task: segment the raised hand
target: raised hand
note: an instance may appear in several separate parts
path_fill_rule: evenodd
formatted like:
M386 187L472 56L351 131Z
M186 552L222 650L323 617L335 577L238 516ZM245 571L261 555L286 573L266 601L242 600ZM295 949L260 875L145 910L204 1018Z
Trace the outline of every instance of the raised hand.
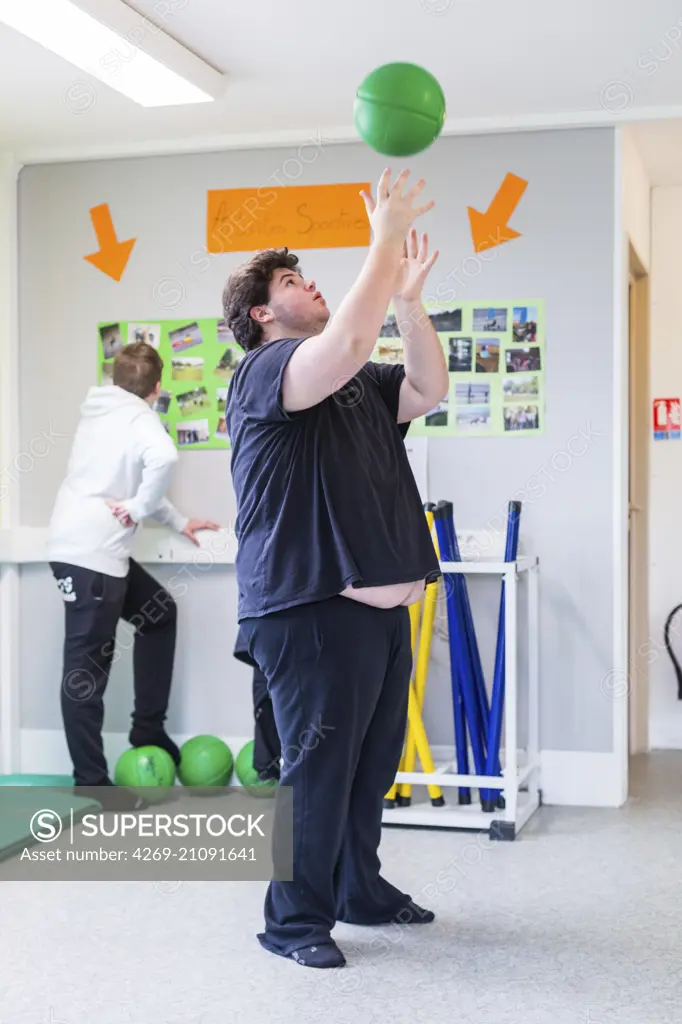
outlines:
M373 233L375 243L391 242L402 243L414 220L429 211L435 205L434 200L422 205L414 206L415 201L424 187L425 180L421 179L405 193L403 192L410 172L405 169L400 173L393 186L390 186L390 169L386 168L378 181L376 203L370 192L361 191L365 204Z
M403 256L393 298L405 301L419 301L426 277L434 264L439 254L437 249L428 257L428 235L423 233L418 244L416 229L411 229L403 249Z

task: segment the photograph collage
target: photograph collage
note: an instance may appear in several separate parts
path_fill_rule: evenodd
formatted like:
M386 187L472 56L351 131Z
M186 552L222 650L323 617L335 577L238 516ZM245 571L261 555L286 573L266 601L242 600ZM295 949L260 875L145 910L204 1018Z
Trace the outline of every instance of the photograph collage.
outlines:
M544 383L545 355L543 302L536 300L487 306L474 302L426 307L442 344L450 376L450 392L438 406L410 426L410 436L496 436L540 434L544 428ZM156 411L179 449L229 449L224 412L229 381L244 353L224 321L216 319L145 322L99 323L99 384L111 383L114 357L125 344L143 340L158 350L165 364ZM395 315L389 314L371 357L377 363L403 362L402 340Z
M541 434L544 429L544 396L545 340L544 307L542 300L516 301L505 303L458 302L450 305L428 305L427 310L443 347L450 378L449 393L438 406L410 426L410 435L442 437L497 436ZM394 314L387 317L372 356L373 361L383 363L403 363L403 349L400 329L409 329L409 325L398 325Z
M99 339L99 385L113 381L113 359L125 344L142 341L151 345L159 352L164 364L160 392L155 407L166 429L179 449L219 449L230 448L225 419L225 406L230 379L244 353L224 321L215 319L159 321L154 323L122 321L98 325Z

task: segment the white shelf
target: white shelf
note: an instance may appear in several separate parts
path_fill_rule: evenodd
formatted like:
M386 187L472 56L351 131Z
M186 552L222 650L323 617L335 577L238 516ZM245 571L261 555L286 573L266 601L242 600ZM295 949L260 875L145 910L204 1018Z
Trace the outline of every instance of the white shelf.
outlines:
M237 546L236 537L231 530L203 531L198 535L199 547L181 535L163 528L150 527L140 529L135 541L133 557L142 564L191 564L203 566L207 564L224 565L234 564ZM48 533L47 528L19 527L11 530L0 530L0 563L9 564L47 563L47 539Z
M484 812L476 801L476 794L472 794L472 803L468 805L459 805L455 803L447 803L441 807L434 807L425 802L413 803L407 807L398 807L384 810L382 822L384 826L439 828L455 830L489 831L494 822L507 822L514 825L517 835L539 806L539 794L524 791L518 794L515 815L511 815L508 808Z
M387 825L474 830L487 830L496 837L514 838L540 805L539 706L539 594L539 563L536 557L523 555L510 563L491 558L457 562L439 562L443 574L496 575L505 581L505 684L502 747L499 753L502 776L457 774L457 763L452 759L437 765L435 772L398 772L394 781L419 787L408 807L384 808L382 822ZM527 655L527 674L519 680L517 660L518 650L518 592L521 579L528 586ZM517 746L518 687L523 686L526 692L528 746L522 751ZM501 784L506 807L488 812L481 810L479 790L484 789L499 790ZM445 806L435 808L425 796L423 786L436 785L443 791ZM471 788L471 805L459 805L455 788Z
M537 559L530 556L521 556L510 562L488 559L465 560L457 562L440 562L440 568L444 573L453 574L476 574L505 575L513 571L518 573L525 572L537 564Z
M195 547L190 541L174 532L158 527L144 527L139 530L132 555L141 563L157 563L184 564L209 561L215 564L234 564L237 548L237 540L232 530L208 531L199 534L200 548ZM18 527L13 529L0 530L0 564L22 564L47 562L47 527ZM537 560L529 556L521 556L513 562L506 563L496 558L479 558L457 562L440 562L441 568L444 572L455 574L491 574L503 575L510 572L523 572L535 565ZM470 541L470 534L463 534L462 542Z

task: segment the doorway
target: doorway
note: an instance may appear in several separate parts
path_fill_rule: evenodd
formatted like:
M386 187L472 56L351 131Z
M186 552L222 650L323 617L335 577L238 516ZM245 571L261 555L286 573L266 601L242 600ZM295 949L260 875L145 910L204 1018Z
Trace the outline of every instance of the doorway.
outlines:
M629 754L649 752L649 681L647 656L649 628L648 573L648 515L650 400L649 379L649 278L634 249L629 245L629 292L628 315L629 359L629 469L628 508L628 553L629 575L628 583L629 737Z

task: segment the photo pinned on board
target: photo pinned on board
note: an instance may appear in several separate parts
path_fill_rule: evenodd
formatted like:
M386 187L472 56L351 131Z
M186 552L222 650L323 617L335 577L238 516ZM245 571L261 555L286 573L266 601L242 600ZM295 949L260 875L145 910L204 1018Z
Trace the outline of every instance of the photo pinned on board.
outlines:
M539 429L539 405L519 405L517 406L506 406L503 411L504 413L504 428L506 432L529 431L534 431Z
M401 337L396 317L394 314L387 315L380 331L380 339L393 338L398 339Z
M104 359L112 359L123 347L123 342L119 323L115 323L99 327L100 340L102 347Z
M513 333L514 341L518 343L524 342L530 344L536 343L537 329L538 311L537 307L513 307Z
M208 443L210 435L208 419L201 420L189 421L177 424L177 441L179 447L189 447L193 445Z
M425 422L425 427L447 427L449 420L449 396L447 395L433 409L426 413Z
M203 380L204 364L203 358L189 357L184 358L172 358L172 379L176 381L181 381L188 382L199 381Z
M217 377L224 381L229 382L234 372L245 353L236 342L228 343L228 345L215 368L214 373Z
M489 405L490 401L491 387L489 383L468 382L455 384L455 401L457 405Z
M484 340L477 340L476 345L476 373L499 373L499 364L500 348L499 343L489 343Z
M102 385L109 385L113 384L113 361L108 362L103 362L101 367L102 377Z
M160 324L151 324L129 323L127 344L143 342L158 350L160 342L161 328Z
M228 435L227 429L226 418L223 414L218 419L218 423L214 435L215 438L225 440L229 440Z
M468 373L472 372L473 366L473 339L469 337L452 337L448 339L448 371L451 373Z
M166 415L168 413L172 396L170 392L166 390L160 390L159 394L153 406L154 411L162 415Z
M216 405L218 411L224 413L226 410L226 405L228 392L229 388L216 388Z
M505 354L506 358L506 369L507 373L524 373L541 371L542 367L541 362L541 351L539 347L530 347L528 348L516 348L508 349Z
M508 310L505 308L475 308L473 312L473 328L474 332L481 332L502 333L507 331Z
M502 387L503 399L505 403L512 402L517 402L526 398L537 398L539 395L539 390L540 386L539 377L535 375L515 375L504 379Z
M467 434L467 435L485 433L490 429L491 409L489 405L480 405L476 406L463 406L457 409L456 416L456 425L458 433Z
M220 319L217 323L217 339L219 344L224 344L233 343L237 344L232 331L224 319Z
M203 343L203 338L199 324L195 321L169 332L169 339L173 353L177 354Z
M202 386L176 395L176 399L180 412L182 416L194 415L196 412L210 408L210 399L206 387Z
M462 330L462 309L458 307L435 311L430 314L430 318L434 328L437 333L443 333Z
M399 364L404 362L403 342L401 337L393 338L389 338L381 337L378 341L372 358L375 362L383 364Z

